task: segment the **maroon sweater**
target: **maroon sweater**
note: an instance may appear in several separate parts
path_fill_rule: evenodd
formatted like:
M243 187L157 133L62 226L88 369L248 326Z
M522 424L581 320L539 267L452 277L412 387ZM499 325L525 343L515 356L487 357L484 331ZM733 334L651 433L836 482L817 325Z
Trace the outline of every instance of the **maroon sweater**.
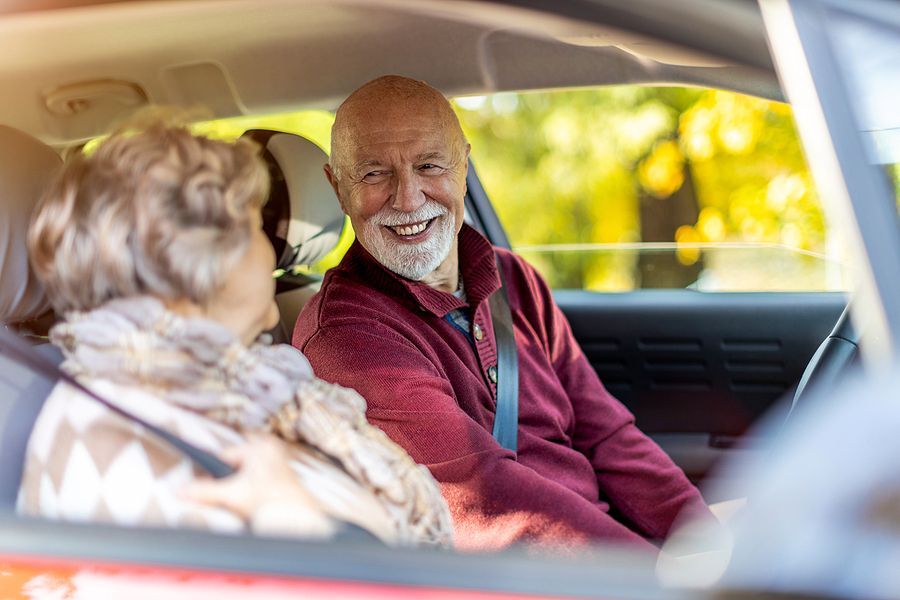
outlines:
M429 469L440 483L453 517L458 549L498 549L520 540L566 546L599 540L629 541L649 547L644 539L664 539L680 511L709 515L703 500L678 467L636 427L629 411L606 391L580 349L548 286L530 265L508 251L494 247L474 229L464 225L459 238L459 260L473 327L482 330L470 339L444 317L453 310L467 305L455 296L397 276L380 265L356 241L339 266L327 272L321 290L300 313L292 341L310 360L318 377L358 390L368 401L367 417ZM500 287L493 254L497 252L507 283L518 350L520 382L518 453L503 449L492 437L496 388L489 375L498 359L487 298ZM618 518L610 515L610 504Z

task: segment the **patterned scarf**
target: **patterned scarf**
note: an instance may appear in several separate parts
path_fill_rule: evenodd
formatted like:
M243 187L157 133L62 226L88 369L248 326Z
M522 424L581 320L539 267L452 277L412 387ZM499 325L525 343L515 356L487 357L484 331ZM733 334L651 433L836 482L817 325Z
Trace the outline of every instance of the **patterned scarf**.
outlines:
M332 459L362 487L369 489L395 520L398 544L451 545L451 524L448 510L436 483L425 466L417 465L408 454L365 420L366 401L355 391L316 379L306 358L292 346L258 343L248 348L223 326L207 319L182 317L169 311L155 298L139 297L114 300L90 312L72 312L49 332L51 341L62 349L66 359L63 367L75 377L96 378L145 389L174 405L232 427L239 432L268 431L288 441L312 448Z

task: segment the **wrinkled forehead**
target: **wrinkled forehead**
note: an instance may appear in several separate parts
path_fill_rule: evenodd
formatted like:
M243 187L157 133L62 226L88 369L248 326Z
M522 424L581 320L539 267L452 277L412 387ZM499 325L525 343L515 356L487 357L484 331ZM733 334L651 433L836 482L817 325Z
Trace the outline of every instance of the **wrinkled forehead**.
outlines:
M351 136L350 142L346 148L348 156L358 157L369 154L375 155L390 154L398 157L409 158L425 153L441 153L448 154L456 149L457 138L453 132L440 127L431 126L427 127L376 127L360 130Z
M448 104L444 106L437 103L424 101L394 102L387 100L379 102L355 103L341 108L334 125L332 153L342 154L353 161L359 153L393 150L402 150L406 153L424 151L456 150L464 139L459 123Z

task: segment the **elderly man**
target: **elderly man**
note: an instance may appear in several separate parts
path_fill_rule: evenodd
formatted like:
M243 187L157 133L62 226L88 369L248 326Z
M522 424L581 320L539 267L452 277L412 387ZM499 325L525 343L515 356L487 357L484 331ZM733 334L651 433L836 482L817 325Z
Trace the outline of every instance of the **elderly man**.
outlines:
M518 541L567 546L601 540L626 542L651 548L650 542L666 538L678 514L709 515L703 500L678 467L634 425L633 416L604 389L576 342L547 285L532 267L510 252L495 247L463 221L469 147L451 106L440 93L422 82L388 75L360 87L339 107L332 132L332 156L324 171L358 237L340 265L326 274L321 290L300 314L292 342L307 355L319 377L356 389L368 400L368 418L432 471L452 511L458 548L497 549ZM512 313L519 368L518 452L504 449L492 436L497 394L497 348L488 300L501 286L496 260L502 269Z

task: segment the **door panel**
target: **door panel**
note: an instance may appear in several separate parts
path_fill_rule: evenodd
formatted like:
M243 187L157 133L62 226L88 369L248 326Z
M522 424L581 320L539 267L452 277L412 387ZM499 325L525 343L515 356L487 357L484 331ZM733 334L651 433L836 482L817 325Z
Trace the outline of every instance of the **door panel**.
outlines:
M831 292L787 293L713 293L682 289L649 289L626 293L602 293L577 290L556 290L555 299L569 320L576 338L606 387L635 414L638 426L656 440L693 481L710 483L710 471L723 457L744 452L733 445L762 414L781 410L786 415L789 404L785 401L796 385L812 355L831 330L846 305L846 294ZM466 219L496 244L509 249L509 241L470 161L467 177ZM711 497L709 485L703 490L710 502L725 498Z
M793 390L813 352L830 331L847 302L843 293L704 293L687 290L648 290L619 294L564 290L555 292L555 298L569 320L576 338L606 387L635 414L638 426L657 440L694 480L700 480L755 420L772 407L786 411L787 405L778 401Z

